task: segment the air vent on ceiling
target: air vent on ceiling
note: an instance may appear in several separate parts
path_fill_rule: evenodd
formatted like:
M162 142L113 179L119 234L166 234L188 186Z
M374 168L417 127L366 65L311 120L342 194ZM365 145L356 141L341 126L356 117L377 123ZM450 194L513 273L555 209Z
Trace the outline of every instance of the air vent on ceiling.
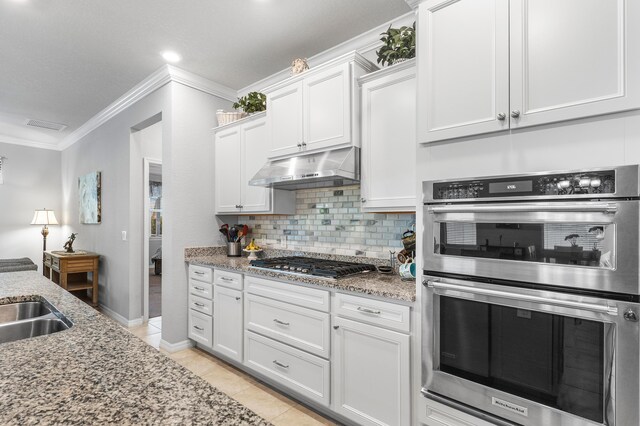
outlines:
M63 124L33 119L29 119L24 123L28 126L47 129L51 130L60 131L64 130L68 125Z

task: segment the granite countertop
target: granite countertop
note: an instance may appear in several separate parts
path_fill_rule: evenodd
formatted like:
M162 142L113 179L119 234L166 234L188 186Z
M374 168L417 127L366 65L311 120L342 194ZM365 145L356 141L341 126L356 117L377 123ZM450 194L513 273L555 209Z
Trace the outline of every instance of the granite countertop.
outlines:
M147 424L180 425L184 424L269 425L265 420L147 344L113 321L46 279L36 271L0 273L0 304L32 299L36 296L44 297L75 324L68 330L49 335L0 344L0 425L52 424Z
M254 276L276 279L293 283L304 283L339 290L343 290L407 302L414 302L416 297L416 290L415 281L404 281L397 275L386 275L378 273L368 273L356 276L331 280L307 276L294 276L289 274L272 271L249 268L249 260L245 257L228 257L224 254L215 250L186 249L185 254L185 261L191 264L207 266L231 271L235 271ZM291 252L274 251L266 256L273 257L287 255L291 255ZM360 263L375 263L377 259L361 258Z

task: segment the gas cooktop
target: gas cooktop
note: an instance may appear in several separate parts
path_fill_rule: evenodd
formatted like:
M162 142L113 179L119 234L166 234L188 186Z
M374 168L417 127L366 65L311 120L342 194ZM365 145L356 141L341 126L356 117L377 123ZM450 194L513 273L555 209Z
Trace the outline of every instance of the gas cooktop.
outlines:
M250 263L252 268L264 270L268 270L295 275L310 276L331 279L336 279L377 270L374 265L313 258L297 256L291 256L289 257L281 257L253 260Z

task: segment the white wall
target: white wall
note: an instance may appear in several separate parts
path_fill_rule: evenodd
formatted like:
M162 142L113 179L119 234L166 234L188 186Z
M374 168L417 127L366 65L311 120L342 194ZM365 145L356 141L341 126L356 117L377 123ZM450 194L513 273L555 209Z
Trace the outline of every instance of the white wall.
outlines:
M0 156L7 157L2 163L4 183L0 185L0 258L9 258L30 257L42 270L42 226L30 225L35 209L47 208L55 211L57 219L61 224L61 186L60 152L10 144L0 143ZM47 241L47 249L62 249L63 231L60 226L50 226Z

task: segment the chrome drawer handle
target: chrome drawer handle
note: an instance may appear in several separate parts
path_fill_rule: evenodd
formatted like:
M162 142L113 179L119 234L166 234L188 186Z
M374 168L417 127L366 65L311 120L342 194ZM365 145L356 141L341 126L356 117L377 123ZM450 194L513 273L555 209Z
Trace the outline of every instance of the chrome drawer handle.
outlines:
M273 363L278 366L282 368L288 369L289 367L289 365L287 365L283 364L276 360L274 360Z
M286 326L289 326L290 324L291 323L280 321L282 320L274 319L273 321L278 324Z
M357 310L361 312L367 313L374 314L378 315L381 314L381 311L378 311L367 308L361 307L357 307Z
M227 282L231 281L231 282L235 280L227 277L220 277L220 279L224 281L229 281Z
M193 326L194 329L195 327L195 329L200 331L204 331L204 328L202 328L198 326Z
M199 307L204 307L205 305L201 303L197 302L194 302L194 306L195 305Z
M205 291L205 288L194 286L194 289L200 291Z
M194 271L195 274L199 275L203 275L206 273L198 271Z

